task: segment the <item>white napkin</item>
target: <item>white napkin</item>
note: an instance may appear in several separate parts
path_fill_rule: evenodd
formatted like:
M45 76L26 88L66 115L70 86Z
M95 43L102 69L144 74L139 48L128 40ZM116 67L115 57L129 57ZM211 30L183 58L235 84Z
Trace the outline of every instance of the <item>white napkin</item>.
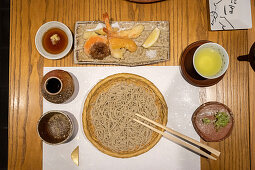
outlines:
M200 139L193 128L191 120L191 117L196 108L200 105L199 98L199 88L193 86L187 83L180 74L180 68L177 66L144 66L139 67L56 67L48 67L44 68L44 74L55 69L63 69L73 74L77 79L79 83L79 90L77 96L70 103L62 104L54 104L43 99L43 112L51 110L64 110L73 114L79 123L78 128L78 132L75 138L71 141L67 143L55 146L53 146L43 143L43 169L48 170L132 170L136 169L140 170L144 169L149 170L171 170L200 170L200 156L162 137L161 139L152 149L145 153L135 157L122 159L109 156L101 152L94 147L86 137L83 131L82 120L81 120L84 102L88 93L98 81L110 75L118 73L133 73L145 77L156 85L163 95L168 106L168 122L167 126L197 140ZM80 151L80 166L78 167L71 161L71 152L79 145Z

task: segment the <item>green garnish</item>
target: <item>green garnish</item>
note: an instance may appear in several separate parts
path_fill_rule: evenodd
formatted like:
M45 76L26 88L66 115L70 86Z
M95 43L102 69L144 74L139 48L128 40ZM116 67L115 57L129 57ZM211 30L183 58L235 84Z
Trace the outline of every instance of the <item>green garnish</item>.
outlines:
M215 122L215 126L216 130L217 130L222 127L224 127L229 123L230 119L228 114L224 112L218 112L215 116L216 120Z
M204 124L208 124L211 123L211 120L207 118L203 118L202 121Z

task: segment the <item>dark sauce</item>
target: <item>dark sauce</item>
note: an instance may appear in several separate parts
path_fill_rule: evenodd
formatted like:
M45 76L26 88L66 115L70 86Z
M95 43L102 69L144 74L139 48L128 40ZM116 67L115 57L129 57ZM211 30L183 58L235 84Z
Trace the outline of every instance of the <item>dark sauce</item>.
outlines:
M46 85L46 90L51 93L56 93L60 91L61 87L61 83L59 79L55 78L51 78L47 80Z
M51 29L50 29L43 35L42 44L45 50L49 53L54 54L58 54L64 51L67 46L68 42L68 38L65 32L62 30L58 28L53 28ZM60 39L58 42L57 40L55 44L52 43L51 37L56 34L57 34Z

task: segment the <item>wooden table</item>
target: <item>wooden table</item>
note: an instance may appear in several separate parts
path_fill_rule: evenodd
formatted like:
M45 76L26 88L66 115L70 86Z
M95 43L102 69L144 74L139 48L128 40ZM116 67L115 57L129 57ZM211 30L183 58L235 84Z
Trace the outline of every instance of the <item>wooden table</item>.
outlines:
M237 56L247 54L249 48L255 39L255 29L249 30L225 31L209 31L209 23L208 0L167 0L159 3L147 4L141 4L131 3L125 0L85 0L81 1L75 0L70 1L64 0L48 0L44 1L32 0L11 0L10 56L9 99L9 158L8 166L10 170L37 170L42 169L42 144L37 134L36 128L37 122L42 112L42 97L40 93L39 84L42 78L43 70L43 66L72 66L76 67L82 65L75 65L73 61L73 53L60 60L48 60L39 55L36 49L34 41L37 29L43 24L48 21L56 20L64 23L74 32L74 26L76 21L86 21L101 20L103 13L107 11L111 17L117 20L129 21L136 20L168 20L170 23L170 60L156 65L178 65L181 54L185 47L191 43L198 40L208 40L219 43L225 47L230 56L230 66L223 80L216 85L208 88L201 88L201 101L203 102L215 100L226 104L232 109L235 119L235 125L231 136L227 139L221 142L209 143L210 146L220 150L222 154L216 162L201 158L202 169L208 169L215 170L219 169L232 170L244 170L255 169L255 108L254 104L255 96L255 74L246 62L239 63L236 59ZM253 22L255 24L255 2L252 0Z

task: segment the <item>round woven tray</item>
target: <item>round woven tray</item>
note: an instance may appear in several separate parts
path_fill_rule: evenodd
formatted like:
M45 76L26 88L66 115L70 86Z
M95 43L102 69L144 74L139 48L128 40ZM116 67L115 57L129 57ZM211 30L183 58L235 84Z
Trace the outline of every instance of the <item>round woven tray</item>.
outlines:
M164 125L166 125L167 121L167 111L168 111L166 103L162 94L161 93L153 83L146 79L140 76L132 74L126 73L122 73L118 74L112 75L102 80L98 83L93 88L88 95L84 105L83 113L82 118L83 123L83 127L85 134L88 139L96 148L102 152L111 156L122 158L126 158L136 156L146 152L152 148L160 140L161 136L160 134L153 132L152 135L151 139L148 143L148 144L141 148L134 151L126 152L115 152L100 143L100 142L97 138L94 133L94 126L93 126L91 118L90 113L95 102L100 94L107 91L112 86L117 82L123 82L123 81L128 83L131 82L136 84L140 86L145 86L151 90L155 95L155 104L159 111L160 117L162 121L158 123L160 123ZM159 129L159 130L164 131L163 129Z

